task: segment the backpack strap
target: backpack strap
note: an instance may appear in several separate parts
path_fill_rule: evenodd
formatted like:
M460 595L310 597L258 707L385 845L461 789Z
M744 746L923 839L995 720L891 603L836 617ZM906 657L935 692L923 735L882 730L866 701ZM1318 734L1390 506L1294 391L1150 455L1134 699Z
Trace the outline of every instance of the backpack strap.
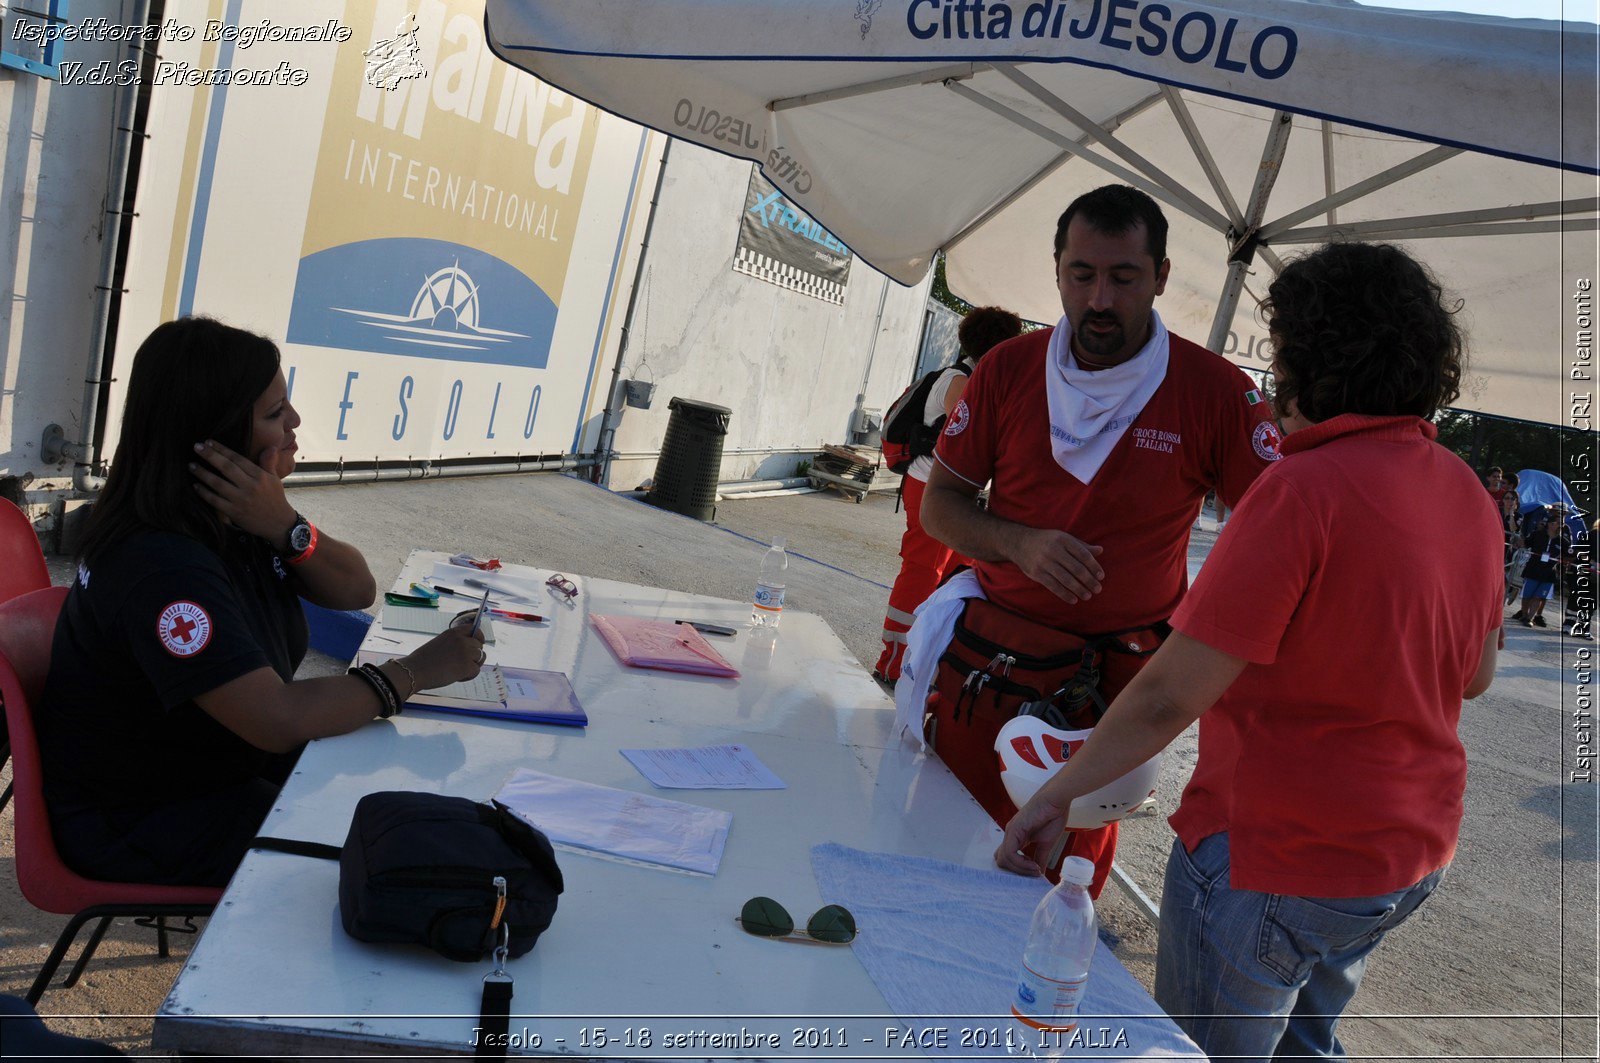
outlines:
M321 843L261 836L256 836L250 843L249 848L281 852L289 854L336 861L340 859L342 847Z

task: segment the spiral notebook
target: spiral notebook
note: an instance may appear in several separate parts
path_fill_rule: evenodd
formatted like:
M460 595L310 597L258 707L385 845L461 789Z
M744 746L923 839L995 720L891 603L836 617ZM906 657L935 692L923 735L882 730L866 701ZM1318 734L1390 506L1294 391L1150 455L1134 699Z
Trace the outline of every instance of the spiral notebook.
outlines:
M587 725L588 718L566 675L558 672L488 664L473 679L413 694L405 708L463 715L582 727ZM361 663L380 663L398 655L365 651L360 656Z

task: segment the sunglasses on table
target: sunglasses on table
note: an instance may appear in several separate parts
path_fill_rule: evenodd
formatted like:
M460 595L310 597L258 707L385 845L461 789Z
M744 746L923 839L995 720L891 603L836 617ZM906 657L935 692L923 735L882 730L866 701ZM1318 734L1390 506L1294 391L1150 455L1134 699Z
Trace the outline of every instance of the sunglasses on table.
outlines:
M857 935L857 928L853 915L844 907L837 905L827 905L812 915L804 930L797 930L792 917L783 906L771 898L757 897L746 902L737 920L746 932L759 937L775 938L788 938L795 935L815 941L832 944L849 944Z
M545 581L547 587L560 596L566 601L571 602L579 593L577 585L569 578L559 573L555 573Z

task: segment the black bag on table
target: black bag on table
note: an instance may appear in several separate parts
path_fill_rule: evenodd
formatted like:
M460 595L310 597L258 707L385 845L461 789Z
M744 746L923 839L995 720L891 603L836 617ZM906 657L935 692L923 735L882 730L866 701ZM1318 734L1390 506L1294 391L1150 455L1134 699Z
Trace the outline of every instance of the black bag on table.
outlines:
M553 918L564 883L550 843L545 835L500 805L427 793L392 791L368 794L359 801L340 857L340 918L346 932L361 941L424 944L453 961L476 961L490 954L500 942L500 925L509 927L508 955L517 957L529 952ZM503 895L494 879L505 879Z
M341 924L354 939L376 943L413 943L428 946L447 958L464 962L483 959L504 943L511 958L527 954L552 921L564 883L547 836L497 803L479 803L466 798L418 792L384 791L367 794L358 801L344 846L257 836L251 847L337 861L340 865L339 895Z

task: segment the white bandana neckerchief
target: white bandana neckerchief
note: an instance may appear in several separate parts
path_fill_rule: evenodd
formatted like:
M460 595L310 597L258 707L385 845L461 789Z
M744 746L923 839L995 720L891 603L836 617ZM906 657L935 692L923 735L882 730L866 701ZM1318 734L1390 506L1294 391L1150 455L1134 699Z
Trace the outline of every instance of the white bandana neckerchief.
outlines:
M1072 324L1063 315L1049 339L1045 363L1046 389L1052 454L1057 464L1084 484L1091 482L1117 443L1164 380L1169 358L1169 335L1158 314L1151 309L1151 337L1135 356L1118 366L1092 371L1079 368L1071 353Z

